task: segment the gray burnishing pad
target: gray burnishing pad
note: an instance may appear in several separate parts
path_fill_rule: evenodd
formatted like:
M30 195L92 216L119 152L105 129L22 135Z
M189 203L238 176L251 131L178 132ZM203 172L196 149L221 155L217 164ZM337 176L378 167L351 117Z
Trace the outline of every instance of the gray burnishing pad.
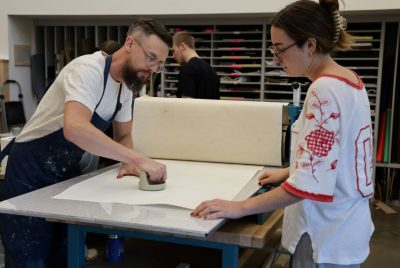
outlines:
M154 183L149 180L149 177L147 173L143 171L140 173L139 189L141 190L148 191L156 191L163 190L166 188L166 184L165 182L161 183Z

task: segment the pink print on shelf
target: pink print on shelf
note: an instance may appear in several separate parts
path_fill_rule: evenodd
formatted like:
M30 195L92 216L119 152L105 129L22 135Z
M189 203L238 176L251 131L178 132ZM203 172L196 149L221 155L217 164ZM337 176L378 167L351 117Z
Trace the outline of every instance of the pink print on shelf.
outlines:
M335 120L339 118L341 114L333 112L327 117L324 111L324 106L328 106L331 101L326 98L320 98L314 89L310 93L312 98L316 99L311 102L312 108L319 110L319 114L318 119L315 113L312 112L305 115L307 120L314 120L316 124L316 129L310 132L305 138L307 145L307 149L300 145L297 151L298 158L300 158L305 152L308 156L309 161L300 164L301 168L310 169L316 182L320 182L319 181L315 173L316 167L324 162L323 158L327 156L331 150L335 142L339 143L338 137L338 132L336 133L332 130L327 129L325 126L329 120ZM337 160L334 160L330 165L330 170L336 169L337 164ZM296 167L298 167L299 163L296 163Z

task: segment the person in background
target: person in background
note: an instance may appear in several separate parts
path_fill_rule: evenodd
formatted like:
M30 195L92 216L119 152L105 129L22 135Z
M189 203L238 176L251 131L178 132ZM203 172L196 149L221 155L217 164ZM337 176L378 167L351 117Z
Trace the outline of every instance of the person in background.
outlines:
M130 26L123 47L110 56L101 51L77 58L64 67L53 84L43 97L35 112L22 131L2 152L2 156L9 155L2 198L7 199L78 176L82 173L79 164L84 151L100 156L123 162L118 178L128 175L139 175L140 170L148 173L153 182L163 182L167 177L165 166L134 151L131 137L132 121L132 97L135 92L139 91L153 73L162 71L171 45L171 38L163 25L153 19L141 19ZM48 222L39 218L11 215L1 215L0 219L2 240L12 267L67 267L67 233L66 225ZM114 139L109 138L103 132L112 123L114 127Z
M181 66L181 67L176 95L179 98L188 98L211 99L219 99L220 95L219 88L220 84L219 79L216 73L208 63L199 57L199 56L195 50L195 38L186 32L178 32L173 37L173 55L175 59Z
M99 45L99 50L104 52L110 55L111 54L115 53L117 51L121 48L120 44L117 41L113 40L107 40L103 42Z
M334 51L345 51L351 47L351 38L346 32L346 21L339 13L339 0L320 0L319 3L309 0L301 0L288 5L273 18L271 25L271 35L272 45L269 49L273 57L290 76L307 76L312 82L307 93L302 112L292 127L291 158L290 167L284 169L263 171L259 178L260 185L282 182L281 186L265 193L242 201L227 201L217 199L203 202L192 212L193 216L207 219L224 218L236 218L285 207L282 238L282 245L292 253L294 267L359 267L369 254L369 242L374 229L370 213L369 200L373 195L374 188L371 176L372 170L372 134L370 106L365 86L357 74L335 62L329 54Z

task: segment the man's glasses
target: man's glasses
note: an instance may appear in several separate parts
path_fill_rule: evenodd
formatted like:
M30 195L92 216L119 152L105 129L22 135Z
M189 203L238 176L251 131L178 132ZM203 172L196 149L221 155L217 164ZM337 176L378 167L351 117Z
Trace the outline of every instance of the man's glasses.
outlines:
M274 46L270 46L268 49L272 55L274 60L277 62L280 62L280 60L278 56L280 54L284 52L290 48L297 44L297 42L294 43L282 49L277 51L278 50L274 49Z
M160 73L164 71L165 69L164 63L159 62L159 61L156 55L155 55L151 52L147 51L138 40L134 39L137 44L141 47L144 53L146 61L149 63L147 64L153 65L151 66L157 65L156 73Z

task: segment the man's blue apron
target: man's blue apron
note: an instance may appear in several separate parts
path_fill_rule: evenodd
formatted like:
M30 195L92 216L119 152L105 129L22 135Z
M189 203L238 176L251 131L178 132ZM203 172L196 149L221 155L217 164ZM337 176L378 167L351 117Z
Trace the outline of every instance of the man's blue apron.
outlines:
M4 200L81 175L79 164L84 151L74 144L65 139L62 128L57 131L40 138L27 142L11 142L0 154L1 160L5 155L9 155L6 172L3 192L1 198ZM58 267L66 264L66 226L62 224L49 223L43 219L39 218L11 215L1 215L1 234L7 253L11 254L13 267L27 267L27 263L40 261L42 263L48 256L55 257L54 266L47 261L47 267ZM104 71L104 86L101 98L94 111L91 122L95 127L104 132L109 126L121 108L120 97L122 84L119 89L117 103L113 116L108 120L103 119L95 112L104 95L112 58L111 54L106 59ZM36 268L43 265L36 265L32 263Z

